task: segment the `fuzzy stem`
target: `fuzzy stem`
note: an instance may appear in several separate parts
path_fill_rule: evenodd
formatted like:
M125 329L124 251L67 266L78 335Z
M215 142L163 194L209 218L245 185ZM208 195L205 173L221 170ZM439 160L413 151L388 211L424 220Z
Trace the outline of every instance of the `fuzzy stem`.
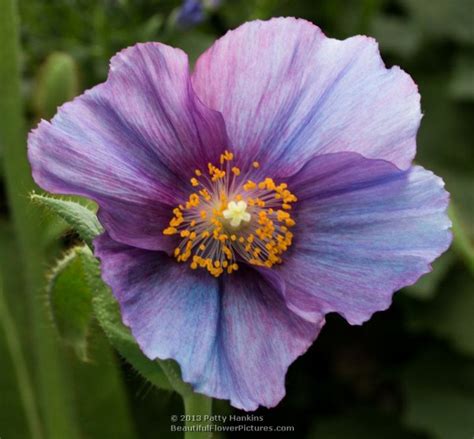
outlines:
M38 391L40 410L45 429L44 436L53 439L75 439L79 437L73 420L72 395L68 394L69 387L66 381L60 353L54 333L48 321L45 309L38 297L44 282L42 266L45 260L41 243L41 226L37 219L37 214L29 201L28 194L34 187L26 155L25 134L25 125L20 87L20 74L19 63L20 55L19 32L19 23L16 0L0 0L0 129L0 150L3 154L4 174L9 210L22 263L17 272L3 272L4 278L22 275L28 298L27 308L30 314L30 327L35 359L35 383Z
M176 363L170 360L158 360L158 363L163 370L170 383L174 390L184 398L189 395L193 393L192 387L188 384L182 381L180 373L179 368Z
M197 428L202 427L202 429L206 429L212 424L209 419L212 414L212 399L204 395L193 393L183 398L186 418L185 426L189 428ZM185 439L197 439L212 438L212 432L200 431L185 431Z
M212 424L209 419L212 414L212 399L204 395L200 394L194 393L190 385L182 381L178 368L175 363L168 360L163 360L159 362L166 375L170 383L176 392L180 394L183 400L185 415L185 426L189 428L195 427L197 428L201 427L204 429ZM185 431L185 439L198 439L211 438L213 433L204 431Z

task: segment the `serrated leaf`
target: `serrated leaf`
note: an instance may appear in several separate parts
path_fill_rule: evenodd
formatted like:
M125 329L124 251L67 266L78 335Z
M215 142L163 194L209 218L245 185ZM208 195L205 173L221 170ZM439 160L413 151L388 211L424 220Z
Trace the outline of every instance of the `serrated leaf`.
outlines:
M94 212L80 203L73 201L60 198L55 198L48 196L32 193L31 196L32 201L50 210L63 219L73 228L91 249L92 247L92 240L104 231Z
M79 82L78 67L75 61L68 53L56 52L49 55L43 64L40 68L37 80L33 92L34 96L33 100L36 113L39 117L48 119L54 116L57 110L57 107L70 100L79 93Z
M87 281L93 292L93 299L92 303L95 316L110 342L125 359L145 378L157 387L168 390L173 390L173 389L162 367L158 361L153 361L147 358L141 351L135 340L127 327L122 323L118 304L114 298L110 290L103 282L100 276L100 270L98 261L90 254L85 260L85 268Z
M79 358L87 361L87 338L93 314L92 307L92 292L85 278L83 262L85 252L90 252L86 247L77 247L70 250L51 270L47 286L48 302L55 325L62 340L73 347Z

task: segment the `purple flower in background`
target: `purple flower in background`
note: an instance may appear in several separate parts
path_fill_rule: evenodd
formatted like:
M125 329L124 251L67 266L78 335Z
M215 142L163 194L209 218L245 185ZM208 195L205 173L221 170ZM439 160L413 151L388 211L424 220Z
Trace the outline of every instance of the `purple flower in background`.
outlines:
M413 283L430 269L430 263L450 246L451 237L446 210L449 198L441 179L421 167L412 165L421 115L417 85L399 67L385 68L374 40L361 35L341 41L325 37L319 28L303 19L283 18L247 23L225 35L200 57L192 75L184 52L158 43L137 44L112 58L108 80L61 107L51 123L44 121L29 136L29 156L36 182L48 192L81 195L95 200L100 207L98 216L106 232L95 240L95 253L101 259L103 277L120 304L124 323L130 327L143 352L150 358L173 358L180 363L184 381L191 383L196 391L215 397L229 399L234 406L248 410L275 406L285 394L285 376L288 366L312 344L324 324L327 312L338 312L351 324L364 323L375 312L389 308L394 291Z
M196 25L200 23L204 20L205 16L202 1L200 0L184 0L184 1L178 12L177 16L176 21L179 26L183 28L188 28Z

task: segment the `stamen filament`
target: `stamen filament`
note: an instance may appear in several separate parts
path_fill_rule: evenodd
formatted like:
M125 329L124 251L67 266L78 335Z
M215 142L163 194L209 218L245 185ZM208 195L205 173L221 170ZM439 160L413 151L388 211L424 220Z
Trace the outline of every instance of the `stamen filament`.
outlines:
M254 181L248 178L252 172L248 171L243 174L238 166L230 166L235 157L232 152L226 151L220 157L218 167L209 162L206 173L199 169L194 170L195 177L190 178L191 185L198 192L191 192L187 201L175 208L168 227L162 231L167 236L179 236L180 240L172 255L180 262L189 262L191 269L206 268L215 278L225 273L230 274L238 269L241 262L270 268L275 264L283 262L281 256L292 244L293 234L287 230L296 224L289 212L297 199L289 190L285 182L278 185L269 177L261 181ZM259 162L252 162L252 169L260 168Z

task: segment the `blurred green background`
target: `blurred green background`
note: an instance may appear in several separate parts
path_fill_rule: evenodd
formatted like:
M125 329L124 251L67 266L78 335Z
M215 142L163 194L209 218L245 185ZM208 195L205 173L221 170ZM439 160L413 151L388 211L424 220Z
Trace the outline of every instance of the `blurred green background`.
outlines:
M396 295L393 306L361 327L352 327L332 314L315 345L290 368L287 378L287 396L275 410L258 410L267 425L291 425L296 431L278 435L319 439L404 439L471 439L474 435L474 280L473 276L474 198L474 2L470 0L204 0L203 11L186 16L179 0L20 0L17 4L19 15L21 99L12 101L14 82L5 72L0 83L0 118L5 119L0 146L0 227L0 260L3 285L0 307L0 438L17 439L32 437L32 427L44 438L161 438L181 436L170 432L170 415L182 413L181 399L171 392L153 387L109 346L96 324L88 333L86 352L63 345L56 332L62 327L48 307L44 273L63 251L78 242L78 237L62 223L37 210L28 200L31 183L26 176L25 135L41 118L52 118L58 105L106 78L109 58L120 49L140 41L159 41L185 49L193 61L217 38L245 21L280 16L301 16L319 25L328 36L341 39L357 34L373 35L379 42L386 65L400 65L419 85L424 116L418 138L417 162L443 177L452 196L455 239L453 247L434 264L434 271ZM0 41L0 64L11 58L6 40L14 28L9 6L17 2L0 0L0 31L4 39ZM240 413L223 401L216 401L215 414ZM6 120L16 112L24 116L24 126L14 127ZM5 143L18 138L15 152L7 153ZM237 434L219 433L215 437L232 437Z

